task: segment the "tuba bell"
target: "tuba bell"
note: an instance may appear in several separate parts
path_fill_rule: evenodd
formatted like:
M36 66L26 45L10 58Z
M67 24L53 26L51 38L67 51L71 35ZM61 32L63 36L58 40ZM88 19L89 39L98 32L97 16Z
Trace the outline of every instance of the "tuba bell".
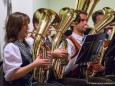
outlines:
M63 46L66 50L67 46L67 43L68 45L66 38L65 39L64 34L65 32L68 28L74 21L75 20L77 19L79 15L77 13L74 9L67 7L63 8L62 8L59 13L60 17L61 17L61 21L59 25L59 27L55 35L54 40L52 46L52 50L54 50L59 47L61 40L63 44ZM64 73L65 67L65 66L68 62L68 58L67 57L65 58L53 59L52 62L52 66L55 78L58 79L62 79Z
M39 25L36 31L34 39L34 41L32 55L34 61L38 56L40 52L41 53L45 50L43 49L48 49L52 50L46 45L45 45L44 41L46 34L46 33L48 29L51 24L56 23L56 22L59 18L57 14L53 10L45 8L41 8L37 10L34 14L38 21L39 21ZM46 83L48 79L49 71L50 70L45 70L44 68L40 68L36 67L34 70L34 77L36 81L42 83ZM47 57L46 53L43 53L42 56L43 59L47 58Z

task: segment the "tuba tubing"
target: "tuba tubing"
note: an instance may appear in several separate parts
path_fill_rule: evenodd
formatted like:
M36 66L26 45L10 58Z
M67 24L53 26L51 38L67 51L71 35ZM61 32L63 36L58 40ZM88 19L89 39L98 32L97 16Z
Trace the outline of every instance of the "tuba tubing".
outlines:
M38 56L43 49L44 51L44 47L46 48L47 45L42 45L46 43L43 43L46 35L47 29L48 31L49 26L57 21L56 19L59 19L58 15L53 10L45 8L41 8L37 10L34 15L35 15L35 16L38 20L39 21L39 25L36 31L34 39L33 47L32 56L34 61ZM49 70L44 70L44 68L37 68L37 66L34 70L34 77L36 81L42 83L46 83L48 79L49 74ZM46 49L43 54L42 54L43 56L42 57L43 59L48 57L46 55Z
M59 13L60 17L61 17L61 21L59 25L58 31L56 32L52 46L52 50L54 50L59 47L61 41L64 42L64 47L66 50L67 45L67 41L65 37L64 39L64 33L68 28L74 21L77 17L78 19L77 15L78 16L77 12L73 9L68 7L64 7L66 8L62 8ZM66 63L67 65L68 59L69 58L60 59L62 58L58 59L53 59L52 62L53 69L54 75L56 79L62 79L64 73L65 67Z
M115 16L115 14L114 10L108 7L107 7L103 8L104 17L103 15L103 17L95 26L89 33L89 34L93 34L97 33L105 27L111 23Z

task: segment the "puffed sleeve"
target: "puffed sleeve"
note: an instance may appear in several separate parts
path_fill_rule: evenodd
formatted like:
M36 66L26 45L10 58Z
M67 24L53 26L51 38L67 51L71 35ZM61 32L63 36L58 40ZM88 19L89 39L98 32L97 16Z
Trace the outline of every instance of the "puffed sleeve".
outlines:
M3 70L5 74L5 80L8 81L9 81L9 77L15 69L20 68L21 64L22 64L22 60L20 51L18 47L12 43L8 43L4 48L3 55Z

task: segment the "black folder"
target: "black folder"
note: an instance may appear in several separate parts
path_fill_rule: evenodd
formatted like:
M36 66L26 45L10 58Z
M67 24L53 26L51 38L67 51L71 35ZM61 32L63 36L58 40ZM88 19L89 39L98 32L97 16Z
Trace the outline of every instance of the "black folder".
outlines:
M97 53L100 53L98 48L102 46L102 43L104 39L105 41L106 33L100 33L98 34L94 34L85 36L82 47L81 48L76 59L75 64L78 64L85 63L91 60L91 59L95 59L97 56L96 57Z

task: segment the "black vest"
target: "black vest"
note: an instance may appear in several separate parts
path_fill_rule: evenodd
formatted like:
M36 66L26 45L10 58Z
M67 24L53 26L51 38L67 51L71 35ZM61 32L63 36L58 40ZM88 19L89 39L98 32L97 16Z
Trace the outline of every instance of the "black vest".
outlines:
M23 67L31 63L32 61L32 55L30 46L26 43L26 46L24 43L17 41L13 43L19 48L19 49L21 53L22 60L22 64L21 67ZM27 74L27 75L22 78L12 81L7 81L4 83L8 85L5 86L31 86L33 79L33 72L32 71Z

